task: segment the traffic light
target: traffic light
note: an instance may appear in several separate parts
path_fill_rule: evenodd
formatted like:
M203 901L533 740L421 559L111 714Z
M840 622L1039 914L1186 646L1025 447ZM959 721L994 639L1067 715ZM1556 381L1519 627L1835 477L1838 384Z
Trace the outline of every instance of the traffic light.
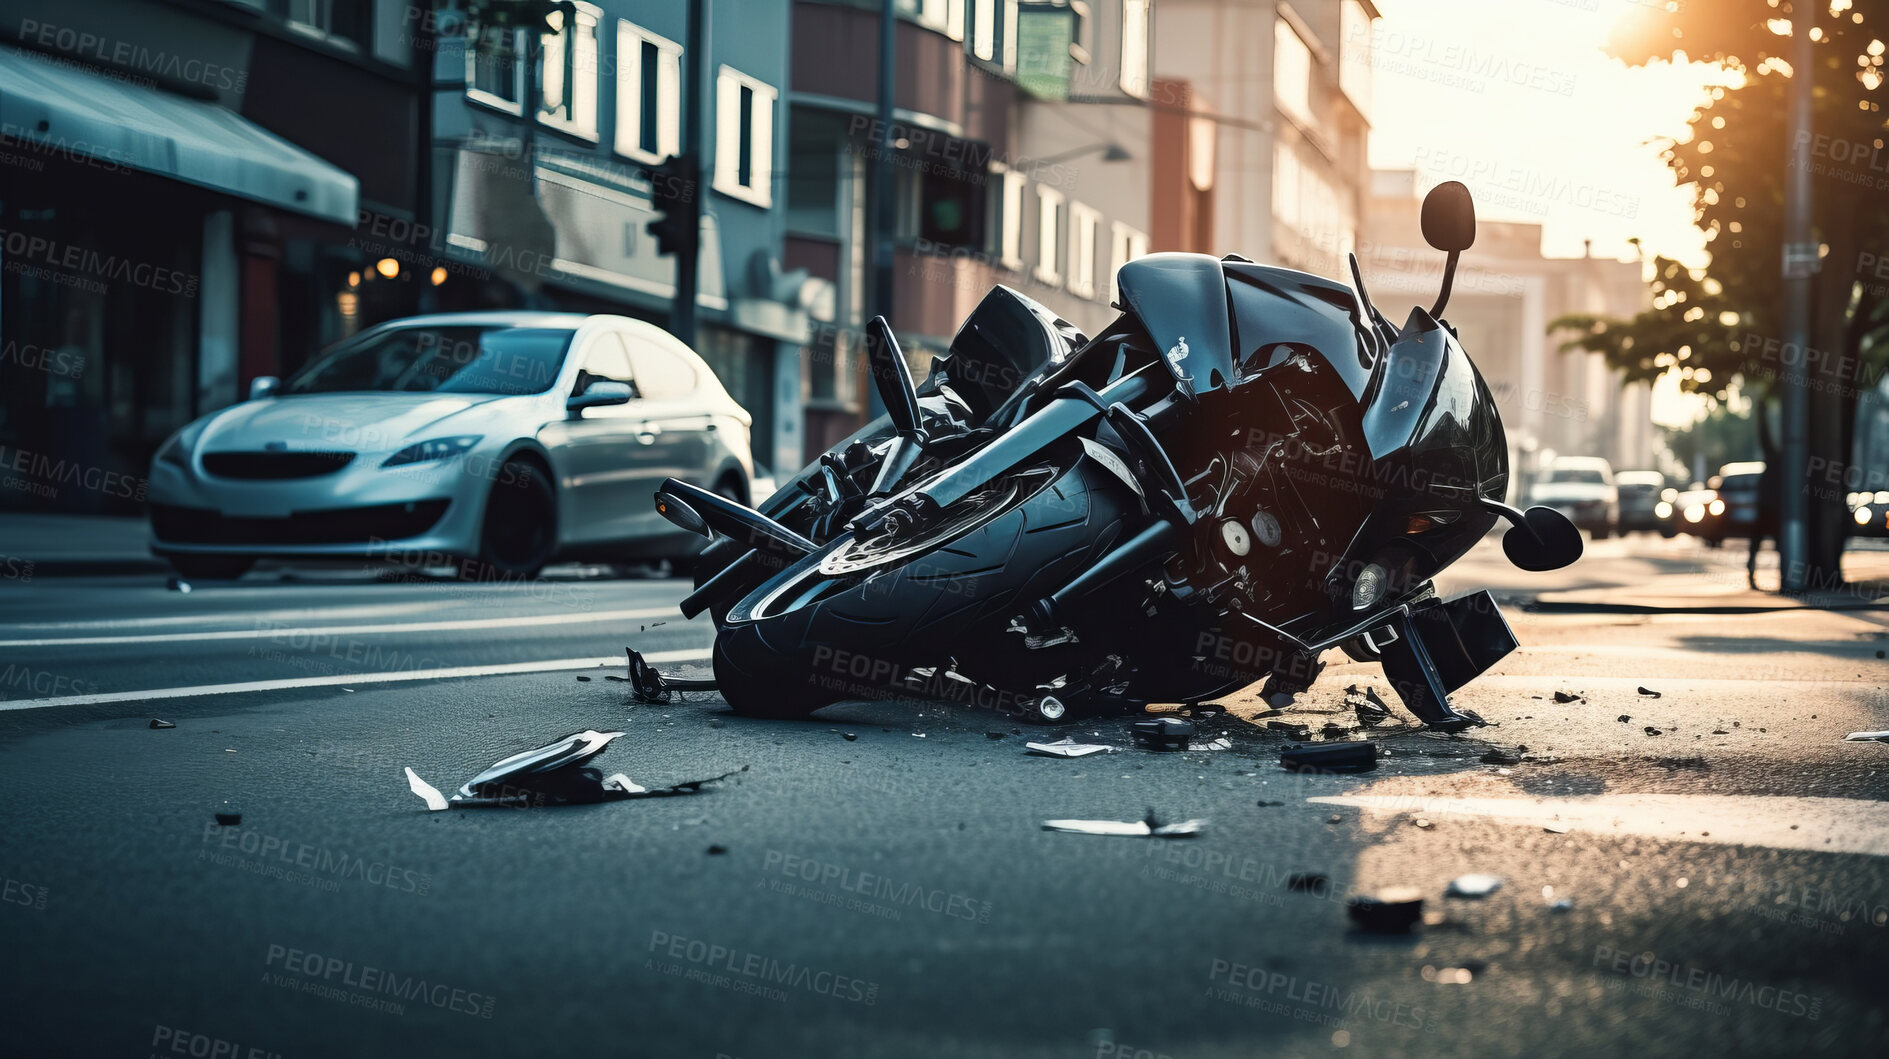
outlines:
M685 154L670 157L646 170L652 186L652 208L656 215L647 223L647 232L656 239L659 254L694 255L698 238L698 211L699 167L695 156Z

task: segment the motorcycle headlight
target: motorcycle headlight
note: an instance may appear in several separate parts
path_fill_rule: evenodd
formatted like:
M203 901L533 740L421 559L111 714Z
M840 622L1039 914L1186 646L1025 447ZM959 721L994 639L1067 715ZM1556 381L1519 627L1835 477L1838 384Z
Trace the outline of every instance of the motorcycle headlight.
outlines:
M381 466L385 468L407 465L415 463L448 459L461 454L475 445L483 438L479 435L467 435L432 439L407 446L386 459Z
M1379 563L1370 563L1360 573L1354 583L1351 602L1354 610L1364 610L1376 604L1383 596L1387 580L1387 570Z

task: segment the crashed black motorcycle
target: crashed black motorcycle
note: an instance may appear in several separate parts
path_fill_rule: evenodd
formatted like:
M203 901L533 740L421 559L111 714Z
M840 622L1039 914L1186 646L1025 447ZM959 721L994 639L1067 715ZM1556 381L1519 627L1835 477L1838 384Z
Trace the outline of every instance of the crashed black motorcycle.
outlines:
M868 357L888 414L820 457L756 511L672 478L655 497L672 522L710 537L683 613L715 616L714 683L737 713L797 717L842 698L928 696L983 703L1047 723L1163 702L1198 704L1266 679L1268 693L1302 691L1318 673L1320 653L1337 646L1356 659L1378 661L1407 708L1429 726L1453 731L1482 721L1453 707L1448 696L1517 645L1489 592L1438 598L1431 579L1506 518L1505 553L1524 570L1558 569L1581 555L1580 533L1557 511L1507 507L1507 442L1492 395L1442 316L1460 253L1474 244L1474 206L1460 183L1435 188L1422 205L1425 239L1448 255L1439 300L1395 327L1372 305L1353 256L1351 286L1238 258L1164 252L1130 262L1119 271L1119 318L1088 338L1032 300L1001 285L984 298L918 388L883 318L869 325Z

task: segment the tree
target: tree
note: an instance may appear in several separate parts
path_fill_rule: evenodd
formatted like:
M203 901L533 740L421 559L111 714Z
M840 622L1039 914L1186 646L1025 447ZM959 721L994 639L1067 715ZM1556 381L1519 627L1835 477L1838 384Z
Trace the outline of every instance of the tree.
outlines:
M1809 491L1811 585L1839 585L1841 552L1851 526L1844 493L1864 472L1850 464L1857 404L1889 350L1889 155L1883 107L1885 37L1889 37L1889 0L1725 0L1640 9L1615 28L1609 53L1634 65L1689 57L1724 64L1746 78L1739 87L1717 88L1690 120L1688 137L1669 141L1663 154L1679 185L1691 187L1697 224L1708 240L1710 264L1696 272L1665 256L1654 258L1653 307L1628 321L1575 314L1554 320L1549 330L1572 333L1560 348L1598 351L1635 381L1678 371L1682 387L1723 402L1734 379L1762 400L1775 397L1781 375L1807 373L1811 393ZM1810 350L1788 349L1782 340L1780 264L1784 229L1787 94L1796 75L1786 60L1797 4L1815 7L1813 82L1813 229L1823 248L1822 266L1814 284Z

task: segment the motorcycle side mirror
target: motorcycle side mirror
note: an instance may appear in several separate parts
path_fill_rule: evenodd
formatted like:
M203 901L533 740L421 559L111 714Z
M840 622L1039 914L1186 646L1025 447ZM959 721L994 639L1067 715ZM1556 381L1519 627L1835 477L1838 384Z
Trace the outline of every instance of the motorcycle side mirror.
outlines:
M1425 239L1433 248L1453 254L1462 252L1473 246L1476 234L1476 220L1473 198L1468 188L1460 182L1448 181L1438 185L1426 195L1421 208L1421 229Z
M1514 565L1523 570L1539 572L1563 568L1578 560L1585 550L1580 531L1568 517L1551 508L1535 506L1522 513L1522 520L1511 527L1504 535L1502 544L1505 554Z
M667 490L659 490L655 495L656 508L659 514L678 527L712 540L714 533L699 512Z

